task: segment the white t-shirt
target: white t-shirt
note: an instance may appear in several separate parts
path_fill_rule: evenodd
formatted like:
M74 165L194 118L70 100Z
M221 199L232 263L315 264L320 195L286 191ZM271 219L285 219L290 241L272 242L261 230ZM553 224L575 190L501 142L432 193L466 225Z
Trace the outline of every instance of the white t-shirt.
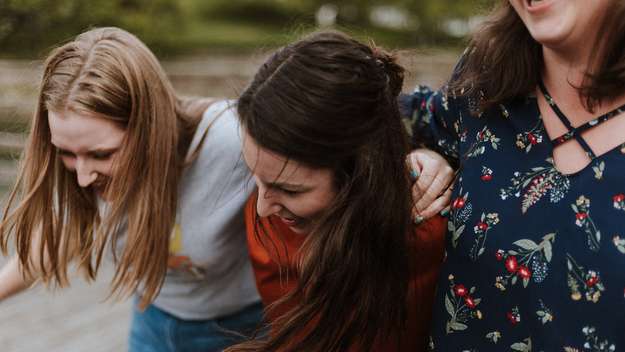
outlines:
M167 273L161 291L152 304L176 317L187 320L205 320L232 314L251 304L260 301L247 249L244 216L244 206L248 197L255 188L254 182L242 158L240 130L234 101L222 101L211 105L204 114L189 148L194 151L208 127L208 132L197 158L183 173L180 184L176 222L170 238L170 254Z

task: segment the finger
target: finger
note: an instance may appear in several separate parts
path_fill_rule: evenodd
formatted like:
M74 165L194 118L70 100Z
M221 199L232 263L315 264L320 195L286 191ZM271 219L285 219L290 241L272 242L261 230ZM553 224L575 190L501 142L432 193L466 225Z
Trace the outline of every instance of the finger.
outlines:
M417 211L415 207L413 207L412 210L412 218L415 224L417 224L417 225L424 221L425 219L421 214L421 213Z
M428 188L424 192L422 189L423 196L417 201L415 205L418 211L422 211L426 208L443 193L447 190L448 186L448 181L446 181L447 177L441 175L437 175L432 181Z
M452 191L449 189L444 192L441 196L436 199L425 209L419 212L419 215L425 219L432 217L438 214L442 215L444 210L449 208L449 205L451 198Z
M421 173L422 168L415 153L410 153L406 159L406 163L410 172L410 176L413 181L416 181L419 177Z
M416 183L414 183L412 189L412 196L413 202L412 200L413 206L413 218L418 215L418 212L416 206L416 202L422 198L423 196L423 192L417 187Z
M427 189L421 188L421 192L424 193L424 197L416 201L416 205L419 211L423 210L425 208L448 189L450 185L454 178L454 173L452 168L447 166L440 170L434 177L432 181L429 185ZM425 175L424 178L428 178Z

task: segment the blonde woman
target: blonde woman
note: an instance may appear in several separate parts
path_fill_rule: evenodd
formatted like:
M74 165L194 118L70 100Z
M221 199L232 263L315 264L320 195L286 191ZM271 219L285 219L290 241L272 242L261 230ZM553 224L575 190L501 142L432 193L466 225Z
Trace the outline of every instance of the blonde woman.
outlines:
M253 331L262 317L262 310L247 253L243 212L244 202L255 187L246 185L250 175L241 159L237 120L227 101L212 103L209 99L183 100L178 98L156 58L142 42L128 32L114 28L100 28L83 33L74 40L54 50L46 60L36 111L16 187L11 194L0 228L0 245L6 254L10 240L14 241L17 254L0 272L0 300L22 291L36 279L61 286L68 285L67 266L74 262L93 280L103 257L111 253L116 265L111 292L123 295L139 292L130 335L130 351L219 351L238 340L223 330L245 333Z

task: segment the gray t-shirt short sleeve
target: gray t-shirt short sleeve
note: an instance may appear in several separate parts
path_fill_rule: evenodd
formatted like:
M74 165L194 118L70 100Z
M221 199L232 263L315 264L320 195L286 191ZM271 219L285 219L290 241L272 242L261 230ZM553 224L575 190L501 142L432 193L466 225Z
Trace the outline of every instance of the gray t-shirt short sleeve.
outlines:
M161 291L152 304L180 319L191 320L207 320L235 313L249 305L260 301L247 249L244 216L244 204L255 187L254 182L242 158L240 130L234 101L222 101L211 105L204 114L189 149L196 150L205 131L206 136L193 163L184 172L180 183L178 206L175 225L171 235L168 269ZM117 251L123 244L125 235L120 242ZM127 227L123 226L120 230L125 232Z

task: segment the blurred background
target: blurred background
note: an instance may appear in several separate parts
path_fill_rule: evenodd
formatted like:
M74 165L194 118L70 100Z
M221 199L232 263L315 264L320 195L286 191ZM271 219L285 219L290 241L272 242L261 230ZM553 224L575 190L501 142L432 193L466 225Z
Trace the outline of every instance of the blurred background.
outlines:
M177 90L182 94L206 96L236 97L269 52L281 45L297 39L306 33L321 28L332 28L345 31L362 40L372 40L378 45L397 51L401 63L409 70L404 89L409 90L417 83L438 87L445 81L466 42L467 35L479 25L495 0L390 0L386 1L354 0L333 1L329 0L0 0L0 203L5 199L17 172L17 164L35 105L43 59L52 48L91 27L100 26L118 26L136 34L156 53ZM23 294L0 303L0 351L124 351L131 306L129 301L106 301L111 270L110 263L104 269L97 281L89 285L78 277L70 288L53 293L39 286ZM7 260L0 256L0 267Z

